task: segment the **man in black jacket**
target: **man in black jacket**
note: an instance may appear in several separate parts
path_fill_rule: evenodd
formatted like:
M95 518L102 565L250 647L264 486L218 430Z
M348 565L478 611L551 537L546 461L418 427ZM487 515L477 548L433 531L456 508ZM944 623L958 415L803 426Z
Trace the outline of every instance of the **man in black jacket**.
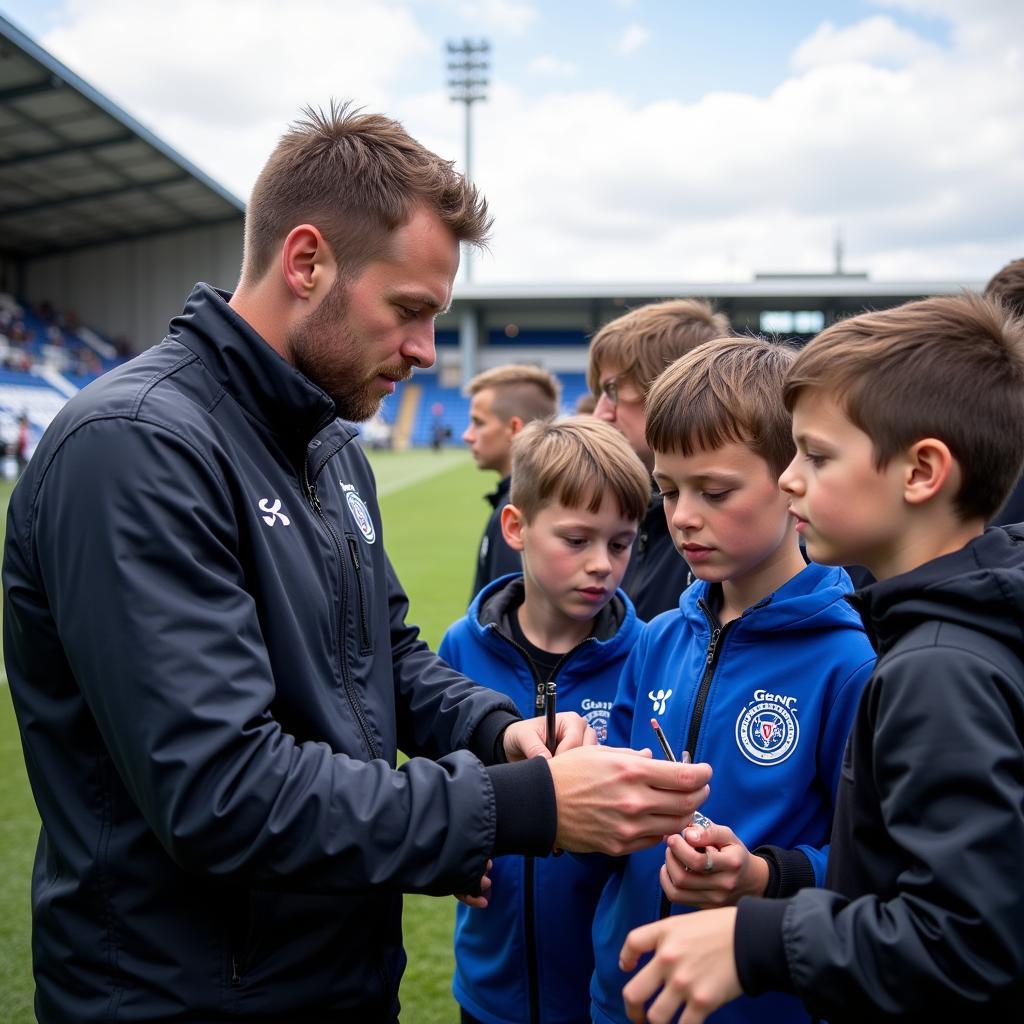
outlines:
M708 766L674 766L596 747L576 715L559 718L557 756L547 761L541 724L520 721L513 704L450 670L404 621L408 603L385 552L372 472L343 420L366 420L399 382L434 359L433 319L450 301L460 240L479 243L489 224L484 201L457 173L386 118L333 109L326 115L311 111L284 136L256 183L247 215L243 274L233 296L198 284L164 342L102 378L67 404L51 425L11 499L4 564L6 665L42 827L33 880L33 956L41 1022L395 1021L402 968L401 892L465 893L482 902L487 859L506 852L542 854L556 847L618 852L650 843L679 825L707 791ZM396 770L399 748L412 758Z
M694 1024L741 992L783 991L798 994L810 1013L835 1023L1018 1019L1024 994L1024 675L1024 528L984 528L1020 474L1024 451L1024 319L1006 319L1003 307L977 295L929 299L849 319L827 329L796 358L785 388L798 453L780 479L811 559L829 564L861 563L879 579L854 598L879 657L858 709L840 778L825 890L807 888L780 900L745 898L737 907L691 914L635 929L621 951L624 970L653 948L656 954L623 990L631 1021L666 1022L685 1001L682 1024Z

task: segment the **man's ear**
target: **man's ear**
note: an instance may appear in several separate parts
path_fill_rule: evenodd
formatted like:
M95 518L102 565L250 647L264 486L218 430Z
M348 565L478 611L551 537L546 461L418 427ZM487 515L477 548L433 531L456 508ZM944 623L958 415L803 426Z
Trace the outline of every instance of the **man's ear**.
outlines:
M522 533L525 522L522 512L515 506L507 503L501 510L501 526L504 539L507 545L513 550L522 552L524 548Z
M327 294L336 276L336 264L329 245L315 225L303 224L292 229L284 240L281 253L281 269L286 286L293 296L300 300L307 300Z
M520 416L512 416L507 422L510 430L513 437L521 431L525 425L525 421Z
M905 453L904 498L910 505L921 505L931 500L941 491L949 485L959 490L961 475L959 464L946 443L936 438L930 437L915 442Z

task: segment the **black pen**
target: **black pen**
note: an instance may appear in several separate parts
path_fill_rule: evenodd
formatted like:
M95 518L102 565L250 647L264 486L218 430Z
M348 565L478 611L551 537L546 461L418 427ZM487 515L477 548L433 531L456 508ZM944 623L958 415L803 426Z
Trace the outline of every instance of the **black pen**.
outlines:
M557 743L556 710L556 683L552 680L547 683L544 703L546 724L546 741L549 752L554 756Z
M656 735L667 760L671 762L678 762L676 758L658 722L655 718L651 718L651 725ZM690 756L688 751L684 751L681 759L681 763L690 763Z

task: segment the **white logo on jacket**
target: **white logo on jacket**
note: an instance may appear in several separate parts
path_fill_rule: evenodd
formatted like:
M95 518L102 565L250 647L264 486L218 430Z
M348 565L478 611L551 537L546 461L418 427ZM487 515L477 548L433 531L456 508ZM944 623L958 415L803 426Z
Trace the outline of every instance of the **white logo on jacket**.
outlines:
M795 712L796 697L778 694L759 689L754 691L753 698L741 711L736 721L736 739L739 749L748 760L758 765L772 765L781 763L790 757L799 743L799 724Z
M665 712L667 702L674 692L670 689L666 690L660 688L657 692L650 691L648 696L652 703L652 707L656 714L660 716Z
M345 494L346 501L356 525L368 543L373 544L376 539L376 531L367 506L353 485L341 482L342 489Z
M278 521L284 526L291 526L290 518L284 513L280 511L282 506L281 500L277 498L272 499L264 498L259 500L259 507L261 511L268 514L261 516L267 526L273 527Z

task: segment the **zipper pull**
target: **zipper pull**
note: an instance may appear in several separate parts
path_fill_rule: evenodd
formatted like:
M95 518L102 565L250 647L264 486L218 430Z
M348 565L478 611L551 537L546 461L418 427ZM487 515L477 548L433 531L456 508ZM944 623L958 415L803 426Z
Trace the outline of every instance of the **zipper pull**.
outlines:
M322 515L322 511L315 487L313 484L307 484L307 491L310 502L312 506L317 513Z
M350 552L354 563L355 572L360 572L360 564L357 547L358 547L357 543L354 539L350 538L349 543Z
M545 693L545 686L543 682L539 681L535 684L535 711L537 716L542 715L544 711Z
M232 954L231 961L232 974L231 981L232 986L239 986L241 981L238 965L237 958Z
M710 665L713 659L717 645L719 641L722 631L720 627L713 629L707 652L706 664Z

